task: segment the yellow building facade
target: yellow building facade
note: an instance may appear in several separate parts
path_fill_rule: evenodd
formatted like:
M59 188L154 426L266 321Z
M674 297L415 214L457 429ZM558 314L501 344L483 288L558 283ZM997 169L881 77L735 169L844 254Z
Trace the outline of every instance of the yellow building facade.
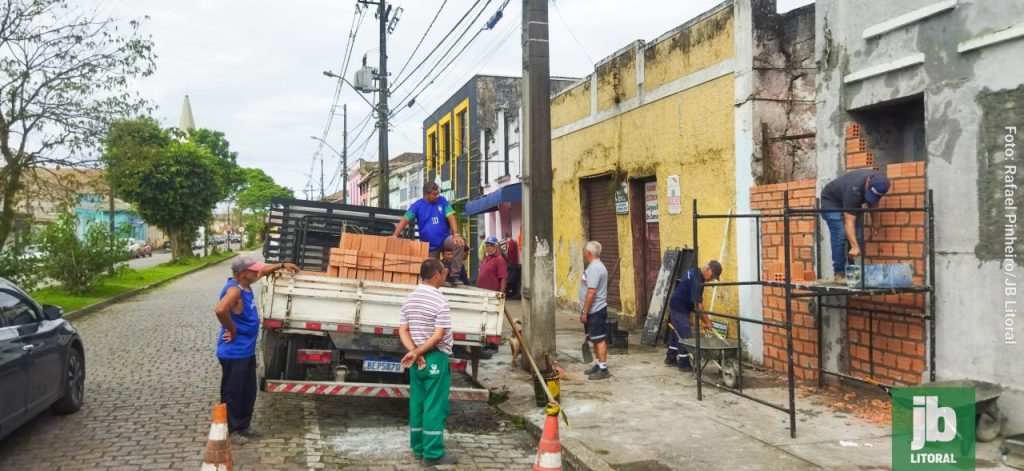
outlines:
M670 248L693 248L693 200L697 199L701 213L725 213L735 206L737 196L734 121L734 10L730 2L724 4L648 43L634 42L598 64L593 74L552 98L551 108L556 291L560 308L578 309L578 290L584 267L583 248L587 240L606 240L602 260L611 274L609 299L613 310L619 311L620 326L631 327L644 319L663 251ZM725 229L725 220L705 220L700 222L700 263L719 257ZM715 311L736 312L736 295L720 288ZM725 251L736 254L735 227L725 239ZM736 263L725 263L724 279L736 279Z

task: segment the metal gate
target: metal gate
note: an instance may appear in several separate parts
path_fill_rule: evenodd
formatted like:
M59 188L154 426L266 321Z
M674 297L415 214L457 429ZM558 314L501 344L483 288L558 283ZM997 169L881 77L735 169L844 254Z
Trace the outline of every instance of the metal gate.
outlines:
M585 206L584 210L587 217L587 231L588 239L599 242L602 246L602 252L601 259L609 271L608 297L608 303L610 307L621 310L620 290L619 285L620 277L619 262L620 258L617 229L613 182L610 177L602 177L582 180L581 184L584 194Z

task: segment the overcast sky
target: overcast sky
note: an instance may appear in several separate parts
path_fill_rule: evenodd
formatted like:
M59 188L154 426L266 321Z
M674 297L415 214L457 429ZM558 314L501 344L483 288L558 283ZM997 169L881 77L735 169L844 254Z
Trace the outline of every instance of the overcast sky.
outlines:
M298 0L291 2L259 0L123 0L102 2L119 18L128 19L150 16L143 29L154 38L158 55L156 75L135 83L143 95L157 105L156 117L169 127L178 124L184 94L189 93L196 125L223 131L239 155L241 166L262 168L283 185L291 187L301 196L314 168L313 186L319 194L319 165L312 160L319 144L309 137L323 135L334 97L335 81L322 75L322 70L340 71L355 8L355 0ZM552 75L580 77L592 73L594 64L635 39L650 40L718 4L721 0L559 0L550 4L551 66ZM422 119L475 74L521 75L520 21L522 0L511 0L494 30L483 32L454 64L418 97L417 105L403 110L396 118L390 138L391 157L407 151L420 152ZM473 4L473 0L394 0L404 10L387 46L392 79L403 66L442 3L444 9L408 69L412 69ZM350 163L358 157L376 161L377 139L367 140L372 123L357 137L358 125L368 117L369 107L355 92L345 87L338 104L348 103L350 136ZM372 11L366 14L357 32L349 79L366 53L371 64L377 64L378 27ZM338 178L330 178L340 167L340 159L330 149L322 149L328 194L339 188ZM341 111L339 107L326 141L341 150ZM503 0L492 0L467 36L467 40L501 5ZM811 0L778 0L782 11L806 4ZM394 93L401 99L418 80L416 76ZM428 60L423 73L434 63Z

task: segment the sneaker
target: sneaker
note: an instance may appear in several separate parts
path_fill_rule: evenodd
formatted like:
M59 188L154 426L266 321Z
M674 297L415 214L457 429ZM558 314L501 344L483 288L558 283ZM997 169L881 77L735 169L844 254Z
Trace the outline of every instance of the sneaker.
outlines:
M599 367L595 364L591 366L591 367L584 371L584 374L589 376L593 374L598 371Z
M465 286L465 284L460 280L453 280L451 281L450 282L451 286L457 288Z
M694 371L692 365L686 364L688 365L678 365L679 369L683 372L692 372Z
M454 465L458 463L457 459L453 454L447 453L440 458L433 460L424 460L424 466L439 466Z
M833 281L834 283L839 284L846 284L846 278L845 273L839 273L834 276Z
M664 360L664 364L667 366L673 366L677 365L677 361L673 359L669 358L667 358Z
M235 433L231 433L229 436L230 443L235 446L242 446L248 444L250 440L246 436Z
M593 373L588 376L588 380L599 380L608 378L611 376L609 371L606 367L602 369L599 369Z

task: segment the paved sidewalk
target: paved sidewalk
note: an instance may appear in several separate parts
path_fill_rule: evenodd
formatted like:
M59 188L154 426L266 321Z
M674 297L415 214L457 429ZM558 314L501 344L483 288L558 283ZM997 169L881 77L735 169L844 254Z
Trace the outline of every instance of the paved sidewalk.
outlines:
M562 404L573 425L559 428L567 460L572 461L576 453L586 469L657 470L679 469L724 470L890 470L891 452L889 427L831 409L811 387L803 387L797 396L797 438L790 438L788 415L738 396L705 386L704 401L697 401L694 375L663 365L664 349L639 346L639 336L631 333L628 353L608 356L612 379L589 382L582 371L589 366L580 362L579 347L583 340L582 331L571 313L559 313L557 337L558 361L567 374L562 380ZM508 391L509 399L500 406L506 413L524 418L543 428L543 410L535 406L533 389L527 373L510 367L511 351L505 345L492 360L481 362L480 382L492 389ZM784 405L788 400L784 383L771 374L744 370L747 394ZM977 469L1010 469L999 464L996 443L978 444ZM717 380L717 373L711 365L704 371ZM519 310L518 303L509 302L514 317ZM879 392L876 399L888 403L888 398Z

